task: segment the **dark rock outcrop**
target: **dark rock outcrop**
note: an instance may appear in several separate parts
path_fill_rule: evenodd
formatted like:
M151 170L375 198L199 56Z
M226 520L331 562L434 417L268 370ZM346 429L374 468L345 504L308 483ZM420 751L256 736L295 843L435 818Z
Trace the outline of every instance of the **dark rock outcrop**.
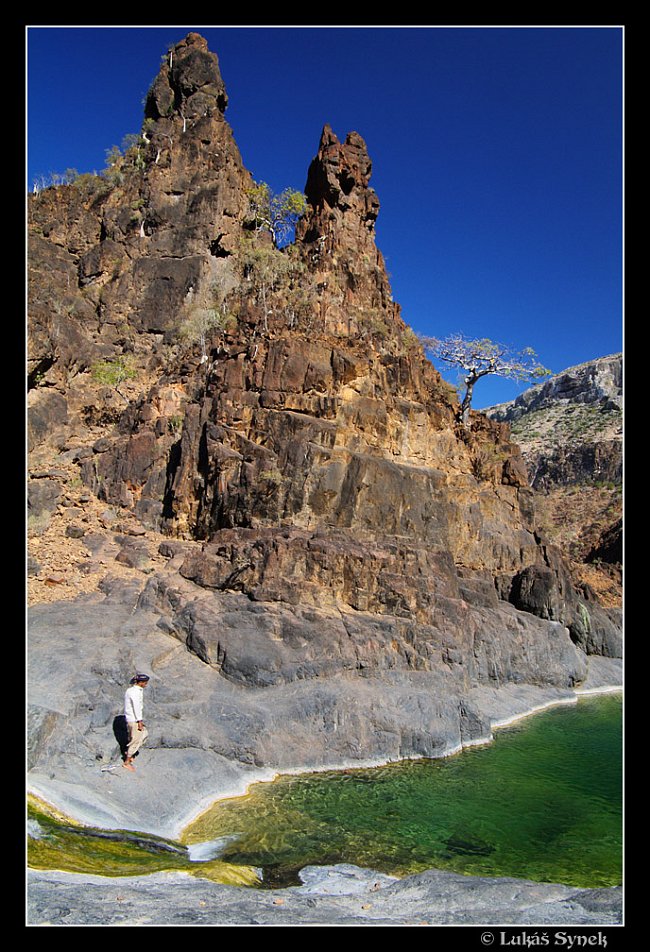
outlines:
M622 518L620 518L603 531L591 549L587 552L586 561L591 562L602 562L612 565L621 565L623 560L623 527Z
M140 138L112 166L105 177L84 176L71 184L30 196L29 214L30 322L28 365L33 378L47 370L49 383L58 383L63 376L88 370L95 361L135 349L151 361L159 334L175 341L187 307L205 305L215 284L227 285L231 279L227 259L237 248L247 207L246 189L252 184L223 113L228 103L215 54L208 51L204 38L191 34L169 52L149 93Z

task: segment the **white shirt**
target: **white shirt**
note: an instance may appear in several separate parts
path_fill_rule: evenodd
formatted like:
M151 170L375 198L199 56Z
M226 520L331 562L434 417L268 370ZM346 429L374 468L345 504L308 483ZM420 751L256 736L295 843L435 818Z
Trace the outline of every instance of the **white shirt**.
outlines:
M127 689L125 693L124 700L124 711L127 722L135 722L143 720L143 700L144 692L143 688L136 684Z

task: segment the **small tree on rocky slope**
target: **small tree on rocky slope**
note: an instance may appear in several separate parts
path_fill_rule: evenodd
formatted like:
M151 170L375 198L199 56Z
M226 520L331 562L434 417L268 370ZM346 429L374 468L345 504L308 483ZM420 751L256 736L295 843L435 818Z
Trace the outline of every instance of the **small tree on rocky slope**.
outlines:
M460 334L456 334L443 339L418 335L425 350L433 358L457 367L465 373L464 380L465 391L461 401L458 415L459 421L466 425L468 421L475 384L483 377L491 374L519 381L532 382L550 375L552 372L537 362L535 352L529 347L516 352L506 346L486 338L480 339L469 339Z
M198 343L201 351L201 364L208 362L208 342L211 335L224 329L228 320L228 314L215 307L195 307L190 310L188 315L180 327L179 336L184 343L192 345Z
M132 358L128 356L121 355L97 362L90 368L92 377L98 384L112 387L127 403L129 398L119 390L121 384L138 376L138 372Z
M266 231L271 234L275 247L282 247L290 238L298 220L304 213L307 206L305 196L299 191L289 188L284 189L281 193L275 194L265 182L259 182L248 190L249 208L250 219L256 231Z

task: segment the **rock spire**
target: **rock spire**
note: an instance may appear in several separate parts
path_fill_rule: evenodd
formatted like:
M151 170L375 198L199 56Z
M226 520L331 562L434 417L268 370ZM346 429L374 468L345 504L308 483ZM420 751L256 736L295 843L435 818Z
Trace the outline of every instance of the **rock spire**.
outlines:
M219 114L224 114L228 101L226 90L221 75L217 56L209 50L205 39L197 33L189 33L184 39L170 49L148 94L145 107L145 118L155 120L175 114L188 119L212 114L216 110Z

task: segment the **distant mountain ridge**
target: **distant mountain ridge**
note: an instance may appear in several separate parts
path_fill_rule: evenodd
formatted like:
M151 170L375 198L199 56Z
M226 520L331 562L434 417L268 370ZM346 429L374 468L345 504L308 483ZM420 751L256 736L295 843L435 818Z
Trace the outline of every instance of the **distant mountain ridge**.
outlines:
M613 604L621 598L623 533L621 492L623 476L623 361L620 352L577 365L527 390L514 400L483 410L490 419L511 424L511 439L519 446L528 471L531 486L537 491L536 508L540 521L549 537L574 562L574 578L588 584Z
M500 404L490 409L495 412L512 408L514 412L508 413L509 419L514 419L531 406L539 407L557 399L585 403L608 401L620 409L622 404L623 369L621 353L611 354L570 367L539 384L532 386L512 401Z
M622 431L623 379L622 354L614 354L574 366L527 390L512 401L486 409L485 414L493 420L510 423L513 439L520 446L528 467L531 484L536 489L547 490L555 486L588 483L620 483L622 479Z

